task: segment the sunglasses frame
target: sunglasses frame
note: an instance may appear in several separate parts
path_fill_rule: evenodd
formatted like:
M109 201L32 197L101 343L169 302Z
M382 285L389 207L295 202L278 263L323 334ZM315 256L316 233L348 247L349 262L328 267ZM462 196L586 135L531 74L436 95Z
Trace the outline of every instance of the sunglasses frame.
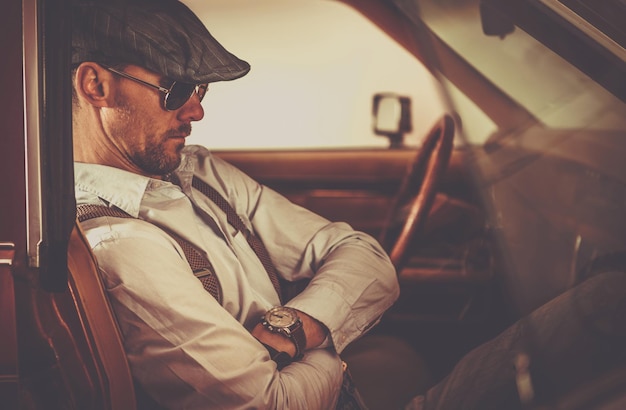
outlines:
M120 76L138 83L155 89L165 94L163 101L163 108L168 111L174 111L180 108L192 97L195 92L198 96L201 103L202 100L207 93L209 83L196 84L189 94L189 95L178 107L168 107L167 103L172 91L177 83L177 81L173 81L169 89L140 79L127 73L102 64L101 65L109 71ZM186 83L180 82L180 84L191 85Z

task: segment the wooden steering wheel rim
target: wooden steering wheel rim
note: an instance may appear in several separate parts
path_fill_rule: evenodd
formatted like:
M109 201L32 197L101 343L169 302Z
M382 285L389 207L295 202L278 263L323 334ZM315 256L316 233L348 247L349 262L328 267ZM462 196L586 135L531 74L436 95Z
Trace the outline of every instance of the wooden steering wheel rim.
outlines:
M455 131L454 119L447 113L437 122L429 132L415 158L411 163L395 198L382 233L380 239L383 244L389 241L388 232L396 216L409 193L411 186L421 183L418 193L409 203L407 216L399 234L393 243L387 247L390 258L398 273L403 265L407 256L407 250L411 240L422 232L427 218L433 204L438 185L448 165L452 150Z

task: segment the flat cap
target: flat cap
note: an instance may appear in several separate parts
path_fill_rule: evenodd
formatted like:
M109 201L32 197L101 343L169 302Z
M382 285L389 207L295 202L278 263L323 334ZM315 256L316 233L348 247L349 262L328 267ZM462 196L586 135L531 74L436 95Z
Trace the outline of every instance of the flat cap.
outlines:
M177 0L77 0L73 4L72 39L72 65L87 61L108 64L131 64L140 66L177 81L196 84L201 83L232 80L244 76L250 69L249 64L230 53L213 37L195 14L185 5Z

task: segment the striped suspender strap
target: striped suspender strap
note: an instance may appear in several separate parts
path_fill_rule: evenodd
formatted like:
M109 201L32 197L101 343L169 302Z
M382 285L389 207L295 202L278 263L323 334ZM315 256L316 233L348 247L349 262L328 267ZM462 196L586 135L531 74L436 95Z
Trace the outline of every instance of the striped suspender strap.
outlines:
M222 290L212 265L208 259L192 245L187 241L179 236L171 232L167 232L181 247L188 262L194 274L201 282L204 288L222 305ZM133 218L130 215L118 208L113 208L103 205L81 204L77 206L77 219L81 222L94 218L106 216L126 218Z
M249 230L234 209L222 195L205 182L194 176L192 186L201 192L217 205L226 214L228 223L242 233L261 262L271 281L282 303L283 295L278 275L267 250L261 240ZM179 236L171 232L166 232L179 243L191 268L206 289L221 303L222 299L221 288L213 267L208 259L191 244ZM80 222L97 217L106 216L133 218L119 208L113 208L102 205L81 204L77 206L77 216ZM172 175L172 182L177 182Z
M217 205L226 214L229 224L242 233L264 267L282 303L283 296L278 275L275 267L272 262L268 252L262 241L248 229L240 217L230 203L218 192L212 187L200 179L194 176L192 182L192 186L201 192Z

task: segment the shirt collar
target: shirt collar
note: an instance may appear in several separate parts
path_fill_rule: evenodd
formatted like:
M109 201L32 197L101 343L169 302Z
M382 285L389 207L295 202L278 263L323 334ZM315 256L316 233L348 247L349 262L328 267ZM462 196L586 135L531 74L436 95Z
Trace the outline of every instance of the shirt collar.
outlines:
M75 185L78 190L95 196L119 208L133 217L138 217L141 202L145 192L149 187L156 183L166 183L164 182L116 168L104 165L80 163L75 162Z
M99 198L121 209L133 217L138 217L141 204L147 191L156 190L166 185L171 186L172 182L182 188L183 192L190 192L195 169L198 161L195 154L199 147L193 146L188 146L183 149L181 163L177 169L165 181L144 176L110 166L75 162L75 185L78 190ZM76 193L78 198L81 193Z

